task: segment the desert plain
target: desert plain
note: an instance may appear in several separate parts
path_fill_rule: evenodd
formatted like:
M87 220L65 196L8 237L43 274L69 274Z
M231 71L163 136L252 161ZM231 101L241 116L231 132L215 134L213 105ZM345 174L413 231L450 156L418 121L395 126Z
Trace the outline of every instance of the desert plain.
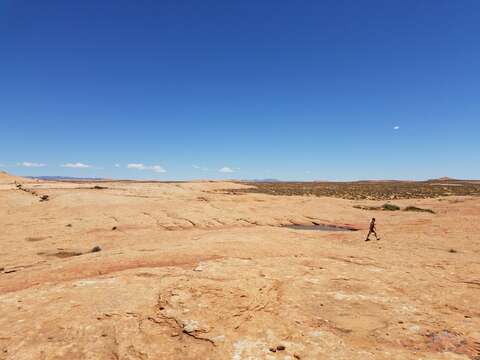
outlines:
M440 181L420 184L374 183L360 189L354 186L338 191L326 184L321 191L304 189L310 185L296 184L285 191L285 184L262 184L216 181L178 182L102 181L41 181L0 173L0 360L108 359L117 360L174 359L340 359L351 360L386 359L480 359L480 200L477 182ZM371 217L376 217L380 240L364 241ZM313 226L312 230L289 228L288 224ZM396 211L382 210L385 203L401 208ZM410 206L430 211L404 211ZM322 224L337 228L318 231Z

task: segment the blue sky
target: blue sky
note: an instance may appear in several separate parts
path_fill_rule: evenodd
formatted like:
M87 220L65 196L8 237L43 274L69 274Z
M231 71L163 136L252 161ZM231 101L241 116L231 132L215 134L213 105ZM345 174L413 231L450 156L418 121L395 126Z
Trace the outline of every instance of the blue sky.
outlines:
M288 180L333 179L420 179L438 177L480 178L480 1L404 0L354 0L296 1L266 0L76 1L0 0L0 168L19 175L96 176L118 178L186 179L209 178L274 178Z

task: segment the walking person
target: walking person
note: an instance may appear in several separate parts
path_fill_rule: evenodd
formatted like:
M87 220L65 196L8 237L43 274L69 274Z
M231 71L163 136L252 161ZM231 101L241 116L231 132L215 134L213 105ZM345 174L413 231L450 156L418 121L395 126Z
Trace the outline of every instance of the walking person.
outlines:
M370 241L369 237L373 232L374 236L375 234L376 240L380 240L381 239L377 236L375 223L376 221L376 219L374 218L372 218L369 225L369 231L366 239L364 240L366 241Z

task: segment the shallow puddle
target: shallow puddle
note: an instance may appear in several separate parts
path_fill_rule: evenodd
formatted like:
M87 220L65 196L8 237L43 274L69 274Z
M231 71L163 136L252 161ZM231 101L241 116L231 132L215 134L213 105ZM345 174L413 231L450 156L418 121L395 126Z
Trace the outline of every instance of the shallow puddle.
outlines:
M358 230L350 227L343 226L329 225L323 224L319 224L317 225L289 225L283 226L283 227L296 230L305 230L324 231L354 231Z

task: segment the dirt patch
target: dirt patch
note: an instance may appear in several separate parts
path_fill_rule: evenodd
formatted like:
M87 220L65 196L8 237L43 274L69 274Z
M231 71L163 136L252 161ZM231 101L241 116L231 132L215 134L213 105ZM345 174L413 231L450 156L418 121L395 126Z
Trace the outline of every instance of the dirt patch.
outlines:
M480 343L466 338L460 333L448 330L441 330L443 331L430 332L425 335L428 348L430 351L439 352L452 352L457 354L466 355L472 359L476 360L480 359Z
M50 238L50 236L45 236L43 237L27 237L26 236L25 241L32 242L36 242L45 240Z
M58 251L58 252L46 255L49 256L51 256L59 258L66 258L78 256L83 255L83 253L82 252L72 251Z

